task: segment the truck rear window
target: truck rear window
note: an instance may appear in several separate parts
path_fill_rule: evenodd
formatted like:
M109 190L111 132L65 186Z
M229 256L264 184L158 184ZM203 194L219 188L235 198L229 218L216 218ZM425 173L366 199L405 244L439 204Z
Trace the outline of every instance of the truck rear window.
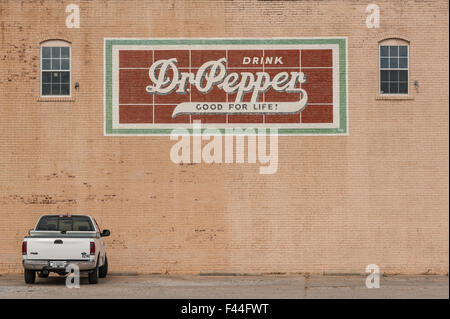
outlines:
M52 216L43 216L40 220L36 228L37 231L95 231L90 218L82 216L72 216L68 217Z

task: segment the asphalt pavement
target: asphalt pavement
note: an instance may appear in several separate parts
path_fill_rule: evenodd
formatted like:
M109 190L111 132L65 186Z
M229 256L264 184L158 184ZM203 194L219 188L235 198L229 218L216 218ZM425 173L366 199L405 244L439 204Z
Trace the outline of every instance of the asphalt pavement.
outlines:
M298 275L293 276L289 275L237 276L173 276L151 275L110 275L106 278L100 278L98 284L94 285L89 284L86 275L82 275L79 288L66 288L66 278L56 275L52 275L48 278L36 278L35 284L26 284L23 279L23 275L15 274L1 274L0 279L0 298L149 298L187 298L191 299L204 298L230 298L234 299L249 298L303 299L308 298L449 298L449 276L422 275L416 276L397 275L393 276L381 276L379 288L366 288L366 276L350 275L324 276L320 275L312 275L308 276Z

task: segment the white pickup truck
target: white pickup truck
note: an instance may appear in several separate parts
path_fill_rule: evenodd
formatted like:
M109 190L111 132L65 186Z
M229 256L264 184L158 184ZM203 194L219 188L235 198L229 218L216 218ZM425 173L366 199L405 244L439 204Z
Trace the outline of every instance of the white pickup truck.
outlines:
M74 264L78 266L80 271L89 271L88 275L89 283L94 284L98 283L98 278L106 277L108 269L108 262L106 252L106 246L101 237L110 236L110 231L106 229L101 231L94 218L84 215L46 215L41 216L34 229L29 231L29 236L25 236L22 246L22 254L25 282L32 285L35 281L37 271L40 278L47 278L50 272L55 272L61 275L67 275L66 267L70 264Z

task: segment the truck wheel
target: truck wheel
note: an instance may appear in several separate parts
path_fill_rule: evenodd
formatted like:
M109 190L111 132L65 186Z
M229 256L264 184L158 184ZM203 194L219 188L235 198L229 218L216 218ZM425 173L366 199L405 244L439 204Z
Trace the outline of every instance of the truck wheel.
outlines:
M105 260L103 265L99 268L99 277L101 278L105 278L107 274L108 270L108 261L106 256L105 255Z
M31 270L25 269L24 274L24 278L26 283L29 284L33 284L35 282L36 274L34 270Z
M98 282L98 278L99 270L98 263L96 267L96 268L88 273L88 278L89 284L97 284Z

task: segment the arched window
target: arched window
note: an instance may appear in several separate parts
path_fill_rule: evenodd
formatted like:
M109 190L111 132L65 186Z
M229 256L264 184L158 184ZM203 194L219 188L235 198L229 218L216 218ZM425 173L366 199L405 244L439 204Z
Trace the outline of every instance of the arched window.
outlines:
M379 42L379 91L380 95L394 94L409 95L409 42L405 40L397 38L390 38Z
M62 40L48 40L40 43L41 51L41 96L45 97L52 96L71 96L71 45L69 42Z

